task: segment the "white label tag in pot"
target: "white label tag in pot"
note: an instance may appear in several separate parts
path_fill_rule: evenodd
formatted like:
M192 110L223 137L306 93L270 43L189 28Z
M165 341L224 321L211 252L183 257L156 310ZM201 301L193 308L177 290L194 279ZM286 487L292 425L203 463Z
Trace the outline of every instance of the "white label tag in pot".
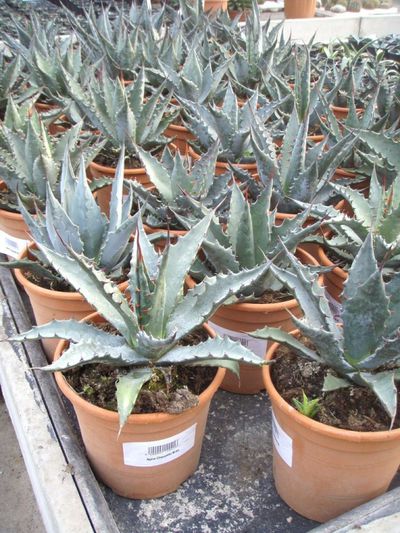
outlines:
M21 253L25 249L29 242L28 240L20 239L14 237L0 230L0 253L5 254L14 258L18 258Z
M329 294L327 290L325 290L325 293L331 310L333 314L336 321L341 321L342 307L341 303L336 300Z
M238 341L244 346L250 350L255 354L261 358L264 359L267 349L268 341L254 338L242 332L233 331L222 327L212 322L209 322L210 327L214 329L218 334L222 336L226 336L235 341ZM256 327L253 329L257 329Z
M128 466L143 467L149 467L161 465L167 463L176 459L188 451L193 447L195 442L196 428L197 424L195 424L182 432L168 438L155 441L141 442L129 442L123 443L123 448L124 464Z
M273 443L277 452L285 463L290 467L292 467L293 453L293 441L291 437L282 429L277 420L275 416L273 411L271 411L272 415L272 427Z

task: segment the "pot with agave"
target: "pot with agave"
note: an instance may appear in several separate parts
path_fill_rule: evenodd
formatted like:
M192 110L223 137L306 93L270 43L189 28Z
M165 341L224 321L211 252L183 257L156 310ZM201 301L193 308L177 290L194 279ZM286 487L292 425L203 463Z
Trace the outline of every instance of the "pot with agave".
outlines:
M197 43L191 48L183 66L176 71L166 64L159 60L159 71L168 81L176 96L199 105L205 105L206 103L215 99L219 100L224 89L224 84L221 82L229 66L230 60L225 61L213 68L209 57L207 61L203 60L197 51L198 45ZM195 137L182 123L181 119L178 123L173 123L168 126L164 133L167 137L172 137L173 142L182 154L186 154L189 146L188 141L194 141Z
M265 273L269 267L268 262L254 269L211 277L187 292L183 291L185 279L211 222L211 214L192 228L186 236L178 238L176 244L167 246L162 254L157 253L148 240L140 221L133 241L127 300L112 280L85 258L69 249L65 256L42 245L41 250L48 260L96 309L108 326L98 329L89 319L84 322L55 321L13 338L19 340L57 337L69 340L60 344L55 361L44 370L68 372L65 377L57 372L56 379L63 392L73 403L89 458L96 474L118 494L131 498L148 498L160 496L174 490L196 470L210 401L223 377L225 367L237 372L238 361L259 365L261 360L245 347L226 338L215 337L210 329L202 325L228 296L242 290ZM111 400L107 406L100 407L90 402L93 390L85 386L86 393L72 388L71 382L77 384L88 369L95 376L92 389L111 379ZM186 385L204 373L203 366L210 366L204 392L195 387L190 391Z
M136 145L153 153L160 152L168 142L167 138L162 135L169 124L174 120L176 113L165 114L170 102L171 95L162 97L165 86L160 86L149 98L145 97L145 76L144 69L140 69L135 81L125 87L119 79L113 81L104 71L99 81L93 74L86 86L82 86L69 77L70 95L78 111L76 118L82 117L91 127L98 131L106 143L101 153L102 157L101 162L98 158L90 164L91 175L95 177L104 176L113 177L115 173L115 164L122 146L125 146L127 160L124 172L126 179L134 179L147 188L152 186L148 176L137 158ZM108 213L110 197L110 187L105 187L99 196L98 201L104 212Z
M185 125L196 137L195 150L189 147L189 154L194 159L200 159L199 153L203 152L219 141L219 152L216 167L216 173L221 174L227 171L232 163L233 167L245 169L254 176L257 171L255 158L251 148L250 137L251 125L254 115L260 116L260 121L264 122L276 112L282 102L268 103L257 109L258 93L254 93L244 106L240 106L231 86L229 83L221 108L215 104L201 105L190 102L186 99L178 98L184 109Z
M138 147L137 151L146 171L155 187L153 190L148 190L135 181L130 184L136 198L143 206L143 218L146 222L146 233L159 234L158 246L162 246L166 241L165 237L172 238L186 233L187 229L203 218L206 210L214 209L217 217L227 208L227 204L231 190L230 183L233 177L228 173L215 177L215 168L218 152L218 141L198 160L194 161L177 153L173 156L167 146L160 161Z
M7 109L4 123L0 124L0 174L2 178L1 189L0 229L8 236L9 245L9 251L8 255L15 256L25 247L28 234L28 229L20 212L17 200L17 193L22 198L28 210L34 211L35 207L43 208L46 198L46 190L48 185L55 195L59 197L60 172L61 162L66 149L70 150L72 163L75 168L79 165L80 158L83 153L88 161L96 154L100 147L95 138L86 138L81 135L81 123L63 134L51 137L36 111L28 114L29 102L18 106L10 99Z
M265 384L271 399L273 414L273 466L275 482L279 494L294 510L308 518L324 522L383 493L388 487L400 464L400 428L398 410L399 349L400 313L399 287L400 277L398 272L387 282L383 272L384 264L377 262L374 251L374 237L370 234L361 247L349 272L343 295L343 310L340 323L336 322L323 289L317 282L316 275L303 266L293 255L287 252L293 271L270 266L278 279L293 290L304 312L304 319L292 318L299 332L291 334L275 328L266 327L253 333L257 338L276 341L287 346L287 351L275 343L268 352L268 361L274 360L273 369L264 371ZM297 411L292 404L293 397L302 405L301 412L307 407L302 399L304 393L310 401L319 399L315 421Z
M94 198L86 177L85 163L82 158L78 177L74 173L68 152L66 151L61 171L59 202L48 184L46 203L42 212L38 205L36 213L31 215L20 199L19 208L34 243L22 252L18 260L0 264L8 268L15 268L16 278L28 294L37 325L46 323L50 320L72 318L79 320L88 315L93 309L84 297L72 287L62 273L54 270L44 254L40 251L40 246L44 246L58 253L65 253L68 248L90 261L100 269L113 281L119 284L126 282L126 270L129 264L131 247L130 242L131 236L135 229L137 216L130 217L133 201L131 193L127 198L123 199L123 171L124 151L122 151L112 189L109 219L102 213ZM43 344L47 359L52 361L57 342L56 340L44 339Z
M239 271L244 268L254 268L268 260L283 267L287 265L287 260L281 249L283 243L298 255L303 262L316 266L317 262L305 251L298 247L304 238L315 230L319 223L303 227L308 215L306 211L277 224L275 211L271 209L272 182L270 179L270 188L258 189L253 201L249 190L242 192L237 184L233 183L229 209L226 215L226 225L225 230L215 222L202 246L203 260L198 259L192 269L192 275L197 281L213 272ZM265 357L266 343L253 341L246 333L263 324L269 324L290 331L293 327L292 316L299 316L301 312L297 302L289 292L284 291L282 283L269 273L247 290L237 293L214 313L211 324L218 332L231 338L240 340L245 346L250 346L261 359ZM221 387L234 393L255 394L264 388L261 371L257 368L241 365L239 378L228 371ZM191 285L196 285L192 280Z
M315 239L324 246L319 248L319 258L322 265L334 268L324 273L324 280L328 292L336 302L340 302L345 282L348 276L348 270L369 233L374 233L374 251L377 261L384 264L385 275L392 276L398 270L400 263L400 251L398 239L400 192L400 170L399 143L389 138L374 132L360 132L360 138L367 143L376 155L375 160L383 162L382 166L388 169L388 173L397 172L397 177L392 181L391 185L386 187L380 183L375 168L372 172L368 197L358 191L338 184L332 184L332 189L344 198L349 208L347 215L329 207L315 204L312 209L313 216L327 217L326 226L330 231L326 236ZM331 260L332 254L336 258L336 262Z

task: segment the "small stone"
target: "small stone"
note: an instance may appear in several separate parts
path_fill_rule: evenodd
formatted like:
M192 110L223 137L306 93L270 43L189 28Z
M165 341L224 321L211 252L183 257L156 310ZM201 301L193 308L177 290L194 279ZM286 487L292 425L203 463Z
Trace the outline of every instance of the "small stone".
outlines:
M290 516L286 518L286 520L289 524L293 521L293 517Z
M343 6L339 4L337 4L330 8L330 10L331 12L336 13L342 13L346 12L346 8Z

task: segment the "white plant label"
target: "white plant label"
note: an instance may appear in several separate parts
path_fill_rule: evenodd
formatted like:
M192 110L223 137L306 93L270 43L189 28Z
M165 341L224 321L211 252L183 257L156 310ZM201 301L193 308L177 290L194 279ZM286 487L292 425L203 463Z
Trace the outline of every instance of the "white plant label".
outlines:
M143 467L151 467L161 465L167 463L176 459L188 451L193 447L195 442L196 428L197 424L195 424L182 432L168 438L155 441L141 442L131 442L123 443L123 448L124 464L128 466Z
M291 437L282 429L277 420L275 416L273 411L271 411L272 415L272 427L273 443L277 452L284 462L290 467L292 467L293 455L293 441Z
M238 341L244 346L250 350L256 355L264 360L267 349L268 341L254 338L242 332L233 331L222 327L212 322L209 322L210 327L214 329L218 334L222 336L226 336L235 341Z
M333 314L336 321L340 321L342 312L342 307L341 303L334 299L328 292L329 291L325 291L326 296L329 303L330 308Z
M29 241L23 239L19 239L12 236L0 230L0 253L5 254L14 258L17 258L26 247L28 245Z

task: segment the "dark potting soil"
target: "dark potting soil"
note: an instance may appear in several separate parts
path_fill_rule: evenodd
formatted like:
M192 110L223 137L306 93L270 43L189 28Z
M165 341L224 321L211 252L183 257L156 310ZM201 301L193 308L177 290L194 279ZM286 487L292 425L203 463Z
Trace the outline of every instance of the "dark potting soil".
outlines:
M3 189L1 190L0 191L0 209L3 209L9 212L16 213L20 213L19 209L18 208L18 203L16 194L11 191L7 189Z
M254 299L254 303L262 304L279 303L291 300L293 297L292 293L285 289L278 291L267 290L259 297Z
M58 280L54 280L49 278L45 278L39 275L35 272L27 270L23 270L24 276L32 283L42 288L54 291L67 292L75 292L75 289L65 280L58 274L56 270L51 267L47 266L45 267L54 275L58 277Z
M95 161L96 163L101 165L106 166L113 168L117 167L119 156L119 152L111 149L106 150L108 151L102 151L96 156ZM129 156L125 158L125 169L135 169L144 168L141 162L138 157L133 156Z
M319 363L309 360L297 355L289 348L281 345L276 354L275 362L271 365L271 374L272 380L277 390L287 403L293 405L293 399L301 400L304 392L310 400L317 398L320 409L313 420L342 429L357 431L387 431L390 426L390 419L376 396L370 389L356 385L329 392L322 392L324 379L328 371L328 367ZM399 408L393 429L400 428L400 408ZM398 401L400 406L400 391L398 386ZM336 374L329 370L334 376Z
M144 385L135 404L133 413L137 414L144 413L161 413L178 414L198 404L198 397L210 384L215 376L217 369L213 367L205 367L169 366L161 368L154 369L152 379ZM94 364L72 369L66 372L65 376L68 382L77 393L86 400L95 405L113 411L117 411L117 404L115 396L118 371L114 366L103 364ZM185 338L181 345L194 345L207 339L207 334L202 330L197 330ZM125 370L129 373L130 367Z
M345 271L347 272L348 268L348 266L345 259L344 258L339 256L334 250L330 249L325 249L325 253L330 261L336 266L341 268Z

